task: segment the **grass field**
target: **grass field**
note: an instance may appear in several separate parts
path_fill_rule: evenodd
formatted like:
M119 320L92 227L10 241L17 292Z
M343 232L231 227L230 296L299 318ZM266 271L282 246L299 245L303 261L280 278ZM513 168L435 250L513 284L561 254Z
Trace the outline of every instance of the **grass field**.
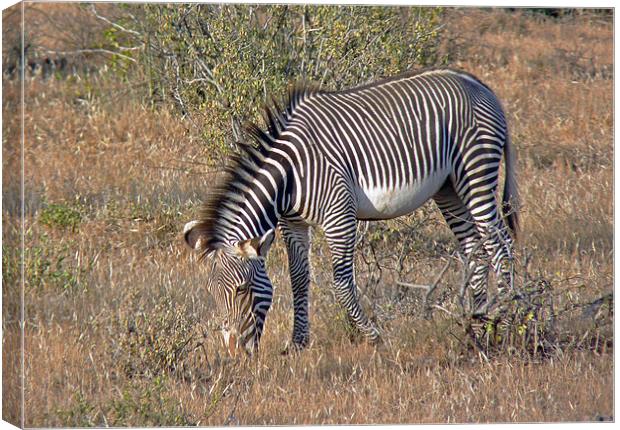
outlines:
M210 319L213 303L203 287L206 274L182 244L180 232L184 223L194 218L214 179L215 159L193 125L169 111L149 109L112 79L27 81L25 127L25 426L150 426L163 425L409 423L588 421L613 419L613 360L611 315L591 317L582 305L613 292L613 25L609 18L587 13L553 19L521 11L448 9L441 48L450 65L474 73L492 88L503 102L518 156L523 228L516 249L522 263L528 255L527 273L553 287L558 330L557 343L544 357L507 352L486 355L467 346L458 319L437 311L430 320L422 317L418 292L397 289L389 269L379 278L373 268L360 264L358 279L370 300L363 301L385 332L385 344L378 349L354 339L329 288L328 252L318 234L314 244L311 301L312 343L300 355L280 356L291 334L292 309L285 250L277 239L268 260L269 274L276 288L259 355L252 361L226 358ZM20 303L19 251L20 161L19 82L3 80L3 419L19 423ZM430 284L457 245L431 204L404 222L419 227L407 233L408 252L404 263L409 282ZM440 284L449 310L460 274L458 265L451 265Z

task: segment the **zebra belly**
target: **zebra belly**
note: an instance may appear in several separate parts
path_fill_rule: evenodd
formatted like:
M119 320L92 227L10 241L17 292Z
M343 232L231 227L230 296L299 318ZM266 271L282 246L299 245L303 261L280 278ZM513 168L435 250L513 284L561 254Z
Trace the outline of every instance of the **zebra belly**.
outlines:
M357 209L357 218L361 220L371 220L390 219L410 213L421 206L437 192L445 182L449 174L447 170L433 173L429 176L421 180L394 188L382 187L364 187L360 186L357 191L358 208Z

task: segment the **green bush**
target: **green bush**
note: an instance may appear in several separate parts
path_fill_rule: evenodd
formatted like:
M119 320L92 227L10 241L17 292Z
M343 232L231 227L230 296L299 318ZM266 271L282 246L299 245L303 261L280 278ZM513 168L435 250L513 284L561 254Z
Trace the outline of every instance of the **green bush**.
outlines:
M270 95L283 96L289 83L302 80L316 82L328 89L340 89L368 82L403 71L433 64L437 61L440 9L429 8L284 5L172 5L159 4L145 6L144 37L148 42L140 60L152 93L167 102L176 104L182 113L200 121L203 126L205 139L213 150L226 152L233 142L244 138L241 125L245 121L256 121L262 105Z
M167 378L160 376L153 378L151 385L132 384L122 392L121 397L110 401L108 413L112 426L130 426L134 425L155 426L193 426L197 424L184 409L182 403L167 392L169 388Z
M139 297L132 296L126 306L132 311L123 315L117 323L117 330L124 335L116 339L112 349L115 359L121 366L126 376L130 378L137 377L143 377L149 379L168 373L182 373L184 365L189 355L198 348L203 338L200 332L200 325L193 315L189 313L184 305L176 304L170 301L169 297L164 297L157 303L153 309L145 310L142 304L138 304Z
M24 285L27 292L33 291L46 292L54 294L73 294L85 292L88 288L87 280L92 266L92 261L84 261L79 264L73 259L74 252L71 243L57 243L44 233L34 242L32 230L26 230L26 245L22 251L18 246L2 245L2 266L3 285L8 287L21 283L21 276L22 252L23 254L23 263Z
M180 401L169 393L170 388L168 378L161 376L157 376L148 384L129 383L122 391L115 392L112 398L102 401L98 399L89 399L83 393L78 391L73 397L69 407L56 410L57 416L66 427L105 427L112 426L119 427L142 426L197 426L196 422L185 409Z
M79 210L79 208L73 207L63 203L57 204L50 204L41 211L39 217L40 222L46 226L64 229L70 229L74 232L82 220L82 214Z

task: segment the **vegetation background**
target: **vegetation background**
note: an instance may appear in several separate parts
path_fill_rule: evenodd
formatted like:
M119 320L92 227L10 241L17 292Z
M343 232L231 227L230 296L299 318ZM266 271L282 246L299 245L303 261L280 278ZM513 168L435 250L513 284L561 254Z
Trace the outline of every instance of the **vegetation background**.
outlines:
M3 340L3 419L29 427L104 426L591 421L613 419L613 41L612 10L522 10L455 8L440 9L367 7L33 4L25 4L25 146L21 149L20 6L3 12L3 187L2 192ZM400 71L442 64L472 72L493 88L504 103L519 161L523 229L518 244L520 284L546 290L544 312L524 312L507 334L487 331L486 345L471 345L455 300L464 270L452 257L457 245L431 202L410 217L369 226L359 243L358 278L364 304L385 331L386 342L379 350L359 341L330 292L329 256L318 231L313 244L313 284L311 294L312 345L300 355L280 356L292 330L291 301L285 251L277 240L267 263L276 291L260 352L254 361L224 357L210 316L213 304L203 285L206 274L181 244L180 228L194 217L227 156L244 137L241 125L248 120L259 121L259 106L271 96L284 97L288 83L302 76L334 89L365 83ZM422 292L397 282L431 285L445 266L428 314ZM25 343L22 351L19 322L23 294ZM23 201L19 172L24 157ZM26 379L21 387L21 351ZM20 246L23 219L25 248Z

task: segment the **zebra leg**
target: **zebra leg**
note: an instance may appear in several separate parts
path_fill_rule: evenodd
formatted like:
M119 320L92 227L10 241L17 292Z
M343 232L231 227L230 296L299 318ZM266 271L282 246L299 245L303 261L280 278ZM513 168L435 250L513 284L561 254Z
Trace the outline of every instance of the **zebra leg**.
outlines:
M465 257L468 265L468 277L466 286L472 292L472 302L467 310L472 310L472 314L485 313L487 302L488 266L484 250L480 248L481 237L474 221L469 211L457 194L451 184L447 183L433 198L452 232L458 240L461 251Z
M485 242L485 248L491 259L491 263L497 276L498 283L497 287L500 298L508 292L512 290L514 283L513 275L514 271L514 265L512 249L512 239L502 218L497 214L493 219L486 221L475 220L480 234L488 238Z
M357 229L357 221L353 212L345 215L341 215L335 220L324 224L325 235L331 252L333 271L333 285L338 302L345 308L350 319L369 341L374 343L380 341L380 334L375 324L370 321L360 306L357 289L355 284L354 253Z
M309 225L300 221L290 221L283 218L280 223L280 228L287 247L290 277L293 296L294 319L293 323L292 344L294 349L302 349L308 345L309 337L308 294L310 281L309 272Z
M488 256L490 257L492 266L498 277L498 291L501 296L513 287L513 264L512 241L506 225L500 215L496 194L499 172L495 157L493 157L484 171L478 166L475 173L467 174L467 165L465 165L463 179L459 185L457 193L466 206L474 221L477 230L484 242L484 247Z

